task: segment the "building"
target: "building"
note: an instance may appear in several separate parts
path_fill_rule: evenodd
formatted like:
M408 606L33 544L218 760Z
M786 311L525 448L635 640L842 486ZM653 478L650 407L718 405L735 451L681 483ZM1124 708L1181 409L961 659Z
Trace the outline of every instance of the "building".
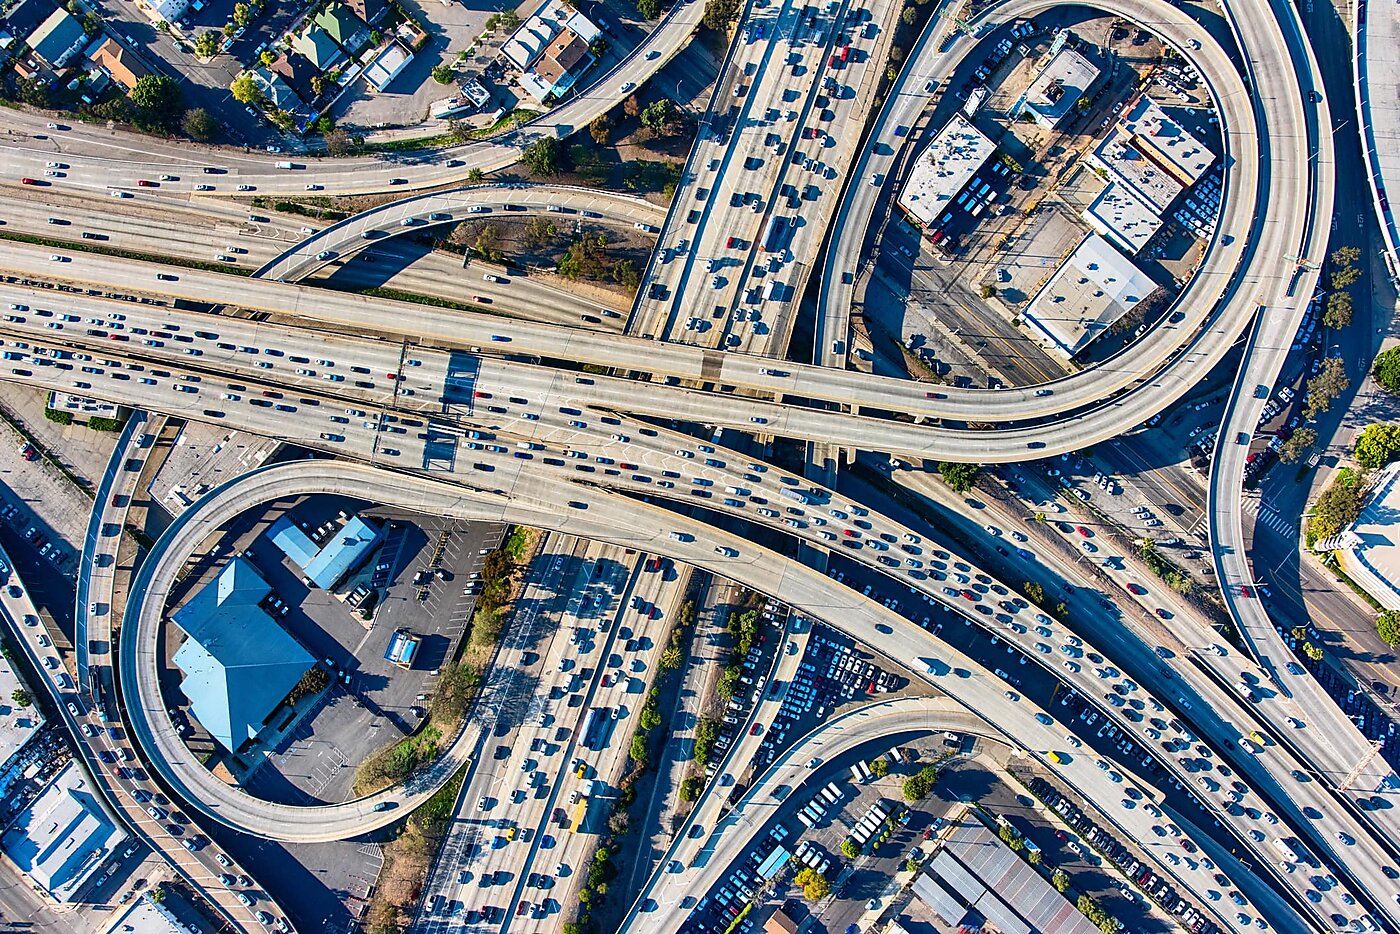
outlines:
M120 407L113 403L76 394L50 391L47 407L57 410L71 412L75 417L119 419Z
M184 674L180 687L191 703L193 713L206 730L228 750L234 753L260 733L268 717L287 696L314 660L260 605L272 590L253 567L237 556L170 618L189 637L174 655L174 661Z
M313 24L308 24L303 30L292 37L290 43L293 50L302 56L321 72L329 71L346 57L344 52L326 32Z
M1022 313L1023 320L1041 336L1050 349L1066 359L1073 358L1125 314L1157 289L1157 284L1099 235L1091 233L1087 235L1031 299Z
M1032 81L1021 101L1021 113L1030 113L1038 125L1047 130L1055 130L1087 94L1100 75L1099 69L1076 50L1065 47L1055 53Z
M329 590L333 588L349 573L357 568L368 556L382 539L382 529L358 516L351 517L340 530L331 533L319 547L309 535L287 517L282 515L270 528L268 534L273 543L301 570L305 578L311 585Z
M1097 934L1099 929L1035 870L985 826L971 818L965 818L948 829L944 841L911 885L917 898L951 927L965 924L972 927L988 922L1004 934L1036 934L1043 931L1058 934Z
M190 929L183 924L163 905L152 901L148 892L137 899L131 901L106 930L108 934L190 934Z
M394 631L384 654L384 659L394 664L407 669L411 669L418 648L422 641L422 637L406 629L401 628Z
M28 35L26 41L37 57L54 69L64 68L87 42L87 36L81 23L64 9L56 9Z
M797 934L799 927L797 923L780 908L768 918L764 925L764 934Z
M397 38L385 45L366 68L364 74L367 81L378 91L383 93L414 57L413 51Z
M383 17L388 8L386 0L344 0L343 4L348 10L365 23L372 25Z
M599 28L584 16L567 6L560 0L550 0L538 12L523 23L502 46L500 56L520 72L517 82L527 94L543 104L547 104L567 92L597 59L590 49L601 34Z
M1377 475L1355 522L1338 535L1315 543L1314 548L1317 552L1335 551L1343 569L1359 585L1386 609L1400 611L1400 525L1395 520L1400 514L1400 461L1387 466Z
M73 903L100 866L128 837L106 810L83 770L76 762L69 762L24 810L17 815L6 829L0 846L11 861L51 898L60 903Z
M107 37L88 53L88 57L95 66L111 80L124 88L129 92L139 79L150 74L149 70L136 58L134 54L111 37Z
M1162 222L1156 210L1136 196L1130 189L1113 182L1109 184L1080 215L1091 228L1131 256L1136 255L1161 228Z
M259 67L250 73L255 85L262 94L268 107L291 112L301 108L305 102L283 78L268 67Z
M147 0L152 15L159 20L169 23L176 23L183 19L189 10L191 0Z
M956 197L993 154L996 146L960 114L955 114L918 157L898 198L897 204L915 223L924 228L937 226L941 216L947 212Z
M58 9L57 4L50 0L21 0L11 6L5 16L5 30L15 37L25 37L29 35Z
M353 56L369 43L370 35L369 27L343 4L338 3L330 5L314 18L313 23L322 30L349 55Z
M1120 119L1088 155L1089 164L1102 171L1110 182L1116 183L1160 213L1164 213L1183 190L1193 184L1208 170L1216 158L1213 152L1167 115L1165 111L1146 95L1140 95L1128 103Z
M317 75L317 70L308 60L298 53L293 51L280 54L267 69L271 74L278 76L302 101L309 103L315 101L319 95L316 93L311 79Z
M34 702L23 708L13 701L14 692L21 690L32 695L27 686L4 657L0 657L0 768L4 767L45 723L45 716Z

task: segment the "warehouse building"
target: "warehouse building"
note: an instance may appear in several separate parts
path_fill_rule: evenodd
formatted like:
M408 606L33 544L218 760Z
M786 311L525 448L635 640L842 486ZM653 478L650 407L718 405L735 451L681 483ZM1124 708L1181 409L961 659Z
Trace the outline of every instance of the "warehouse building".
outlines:
M1158 288L1155 282L1099 235L1091 233L1087 235L1030 300L1021 315L1048 348L1067 360L1078 354L1124 315Z
M308 534L287 516L280 517L270 528L268 534L273 543L299 568L308 584L327 590L333 589L345 576L359 567L382 539L383 533L380 527L356 515L349 518L339 530L330 532L319 546Z
M937 134L915 161L897 201L899 206L913 222L924 229L939 226L943 216L949 212L953 201L994 153L995 145L960 114L956 114Z
M59 903L74 903L98 869L129 837L104 807L82 768L74 762L69 762L24 810L17 814L5 831L0 847L17 868L48 896Z
M1050 59L1030 84L1022 100L1022 113L1030 113L1039 127L1054 131L1074 110L1080 100L1084 99L1100 74L1100 70L1076 50L1069 48L1061 48Z

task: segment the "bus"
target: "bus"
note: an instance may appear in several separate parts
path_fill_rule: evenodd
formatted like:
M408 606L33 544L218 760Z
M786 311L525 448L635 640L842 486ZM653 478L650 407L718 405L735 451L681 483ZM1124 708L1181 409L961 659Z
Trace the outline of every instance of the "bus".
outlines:
M760 241L760 249L765 252L776 252L782 247L787 231L788 219L779 215L774 215L769 218Z

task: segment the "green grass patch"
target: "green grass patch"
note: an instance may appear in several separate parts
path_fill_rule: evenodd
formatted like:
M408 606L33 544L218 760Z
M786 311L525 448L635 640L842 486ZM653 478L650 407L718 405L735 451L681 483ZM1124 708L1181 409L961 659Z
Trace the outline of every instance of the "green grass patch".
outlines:
M357 294L405 302L477 313L506 318L510 318L514 316L489 307L445 298L430 297L383 286L376 286L349 290Z
M245 276L249 276L253 270L222 263L167 256L108 246L101 246L88 241L78 242L63 241L5 230L0 232L0 240L37 245L52 249L77 251L158 264Z
M489 126L462 132L451 131L429 136L365 144L360 151L368 153L397 153L448 148L468 141L481 140L539 117L541 112L522 108L505 115Z
M531 541L532 537L529 529L521 526L515 526L506 538L502 547L514 562L520 562L525 558L527 549Z

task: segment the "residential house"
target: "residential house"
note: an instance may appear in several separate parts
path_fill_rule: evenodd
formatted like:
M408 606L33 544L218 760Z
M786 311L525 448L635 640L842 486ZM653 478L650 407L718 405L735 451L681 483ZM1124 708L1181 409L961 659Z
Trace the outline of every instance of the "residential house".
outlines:
M502 46L501 57L520 71L518 85L530 96L542 103L548 103L566 93L597 59L590 47L600 34L598 27L584 16L558 0L551 1L522 24Z
M315 101L318 96L314 91L311 80L317 73L317 69L303 56L293 51L282 54L267 69L278 77L304 101L309 103Z
M251 72L255 84L264 97L269 108L293 112L301 108L304 102L294 89L278 74L264 67Z
M387 12L388 7L385 0L344 0L343 5L361 20L368 24L373 25Z
M292 37L291 47L322 73L332 69L346 57L344 52L324 30L313 24L307 26L303 31Z
M149 70L137 60L132 52L121 45L109 36L99 44L96 49L89 53L88 57L106 76L129 92L140 78L150 74Z
M335 3L328 7L315 17L314 23L322 29L350 56L354 56L369 44L370 28L342 3Z
M86 42L87 36L81 23L65 10L57 9L27 36L27 43L38 57L52 68L61 70L79 52Z
M4 29L16 38L25 38L54 13L59 7L51 0L22 0L12 6L6 15Z

